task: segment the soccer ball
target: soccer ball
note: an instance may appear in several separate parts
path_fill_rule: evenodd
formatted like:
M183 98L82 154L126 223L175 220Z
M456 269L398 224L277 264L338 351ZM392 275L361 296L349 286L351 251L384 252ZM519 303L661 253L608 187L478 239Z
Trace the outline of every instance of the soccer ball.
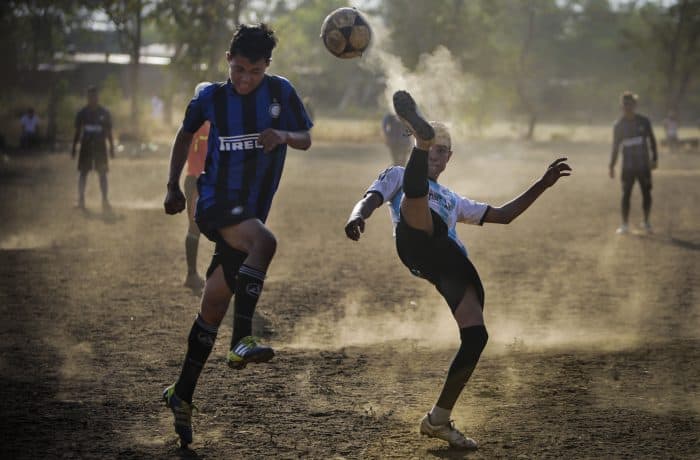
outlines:
M371 30L369 24L357 8L346 7L342 7L330 13L323 22L320 35L326 48L335 56L344 59L354 58L361 55L370 44L371 36Z

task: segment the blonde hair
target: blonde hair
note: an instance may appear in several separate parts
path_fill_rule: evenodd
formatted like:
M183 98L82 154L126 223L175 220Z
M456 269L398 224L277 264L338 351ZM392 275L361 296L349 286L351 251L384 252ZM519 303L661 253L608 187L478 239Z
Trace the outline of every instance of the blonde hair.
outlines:
M450 134L449 129L444 123L436 121L430 121L429 123L433 128L435 132L435 139L434 143L437 145L444 145L451 149L451 138Z

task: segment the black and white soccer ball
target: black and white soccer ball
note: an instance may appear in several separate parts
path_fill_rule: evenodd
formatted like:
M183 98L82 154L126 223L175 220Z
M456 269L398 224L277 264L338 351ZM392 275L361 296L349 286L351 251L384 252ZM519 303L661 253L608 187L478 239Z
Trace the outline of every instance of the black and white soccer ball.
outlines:
M367 21L360 11L355 8L347 7L342 7L331 12L325 19L322 25L321 32L321 37L326 48L334 55L339 58L346 59L357 57L362 55L369 45L371 40L371 29Z

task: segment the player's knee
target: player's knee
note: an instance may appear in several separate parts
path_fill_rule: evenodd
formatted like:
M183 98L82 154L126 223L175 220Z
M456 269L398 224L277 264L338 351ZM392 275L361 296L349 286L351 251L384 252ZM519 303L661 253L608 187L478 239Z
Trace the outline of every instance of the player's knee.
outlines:
M488 334L485 325L476 325L460 329L460 335L461 343L458 355L461 355L461 360L467 365L475 365L479 358L488 341Z
M264 231L259 234L255 241L254 245L257 251L262 255L272 258L276 251L277 245L277 241L275 236L269 231Z

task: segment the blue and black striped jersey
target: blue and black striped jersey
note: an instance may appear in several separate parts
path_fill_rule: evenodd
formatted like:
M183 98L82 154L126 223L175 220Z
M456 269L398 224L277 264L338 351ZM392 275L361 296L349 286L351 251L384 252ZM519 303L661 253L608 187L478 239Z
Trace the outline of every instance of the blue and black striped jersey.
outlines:
M260 133L269 128L291 131L305 131L311 129L312 124L298 95L288 80L278 76L265 75L262 82L252 93L243 96L236 93L230 81L212 84L201 91L189 103L182 126L184 131L194 133L207 120L211 123L205 167L198 180L199 197L197 207L198 214L215 206L223 212L230 212L258 218L264 222L269 212L273 197L278 187L284 164L287 146L281 145L271 152L265 153L257 140Z

